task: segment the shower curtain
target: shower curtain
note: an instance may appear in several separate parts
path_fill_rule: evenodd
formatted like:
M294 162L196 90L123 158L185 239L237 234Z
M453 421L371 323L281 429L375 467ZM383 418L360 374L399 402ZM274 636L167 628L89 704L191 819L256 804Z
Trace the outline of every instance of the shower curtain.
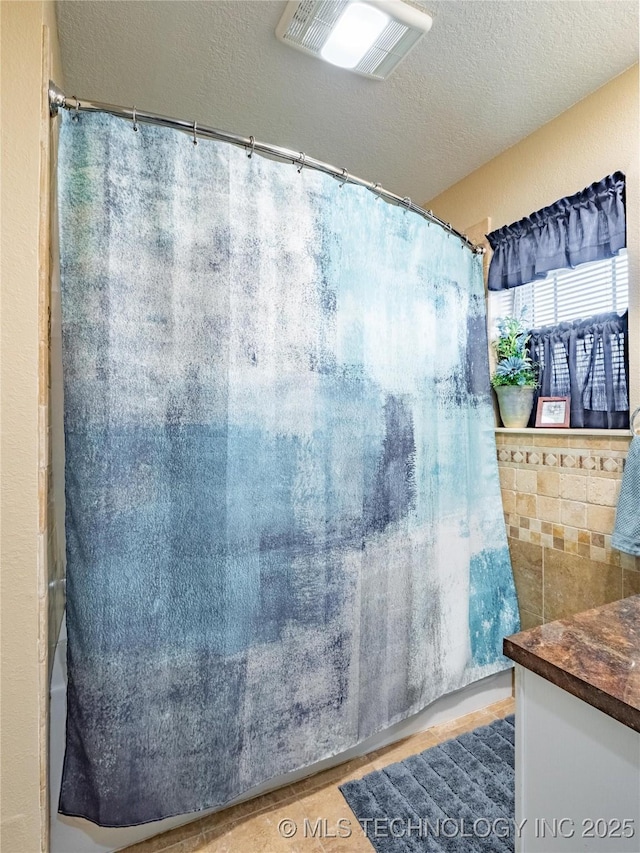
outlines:
M440 227L329 176L261 158L221 142L199 141L167 128L139 127L105 114L64 115L59 160L64 365L68 584L68 720L60 811L106 826L132 825L221 805L271 778L335 755L464 685L509 666L501 654L502 637L518 629L517 607L502 515L490 405L481 259Z

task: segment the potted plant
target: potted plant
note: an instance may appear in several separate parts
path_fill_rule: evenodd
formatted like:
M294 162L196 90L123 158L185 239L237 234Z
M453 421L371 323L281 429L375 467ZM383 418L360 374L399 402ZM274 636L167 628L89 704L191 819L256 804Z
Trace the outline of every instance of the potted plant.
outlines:
M526 327L520 319L512 317L505 317L498 320L498 336L493 342L497 360L496 368L491 383L497 395L501 418L505 427L512 428L527 427L533 403L534 392L537 386L537 371L528 354L527 347L530 336Z

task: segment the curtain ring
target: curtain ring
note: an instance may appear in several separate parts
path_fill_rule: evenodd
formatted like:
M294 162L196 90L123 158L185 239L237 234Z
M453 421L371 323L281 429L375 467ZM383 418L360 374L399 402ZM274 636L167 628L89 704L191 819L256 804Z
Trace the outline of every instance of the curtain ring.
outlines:
M410 208L412 203L410 197L404 197L402 200L402 204L406 205L405 206L405 214Z
M297 171L299 175L304 167L306 156L304 152L300 152L300 162Z
M340 183L339 187L342 188L347 182L349 178L349 174L346 168L342 168L342 173L344 180Z
M197 123L194 119L193 126L193 143L194 145L198 145L197 134Z
M250 141L250 149L246 156L250 159L251 159L253 155L255 147L255 139L253 135L249 137Z
M79 113L81 104L80 103L76 96L74 94L73 99L76 104L73 115L72 120L76 122L79 121Z
M134 104L132 112L133 127L133 131L138 133L138 126L136 116L136 108Z
M376 196L375 201L379 200L380 199L380 195L377 191L380 186L381 186L379 182L376 182L371 189L371 191L375 193Z

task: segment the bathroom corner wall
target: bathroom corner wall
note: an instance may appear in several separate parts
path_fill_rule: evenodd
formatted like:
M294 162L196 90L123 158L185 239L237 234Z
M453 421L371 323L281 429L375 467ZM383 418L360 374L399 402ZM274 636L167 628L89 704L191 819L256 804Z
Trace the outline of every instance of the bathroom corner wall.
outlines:
M497 432L496 437L498 461L505 518L523 629L551 621L640 592L640 559L611 548L611 540L622 473L630 436L559 435Z
M582 432L532 430L527 432L497 432L496 439L505 515L523 625L524 629L640 591L640 560L610 548L617 496L630 436ZM637 64L424 205L463 232L490 219L492 229L502 227L619 169L627 176L627 238L629 258L629 359L631 408L640 405L640 197L639 70Z
M627 244L629 260L629 362L631 407L640 406L640 232L640 163L639 68L636 64L530 135L423 205L464 233L490 216L492 229L509 224L618 170L627 174Z
M51 533L51 476L49 347L50 215L50 176L51 124L48 112L47 84L50 76L62 79L53 1L0 2L2 66L1 101L2 171L1 197L2 213L2 334L1 338L2 402L2 535L1 616L2 721L1 834L2 849L19 853L35 853L48 850L48 652L50 627L48 585L59 552Z

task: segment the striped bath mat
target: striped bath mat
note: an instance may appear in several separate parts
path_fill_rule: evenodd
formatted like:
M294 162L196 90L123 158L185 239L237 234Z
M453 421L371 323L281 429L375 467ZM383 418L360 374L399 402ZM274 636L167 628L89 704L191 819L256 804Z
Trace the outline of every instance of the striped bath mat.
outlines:
M377 853L498 853L514 853L514 743L515 723L513 715L443 743L354 781L347 782L339 788Z

